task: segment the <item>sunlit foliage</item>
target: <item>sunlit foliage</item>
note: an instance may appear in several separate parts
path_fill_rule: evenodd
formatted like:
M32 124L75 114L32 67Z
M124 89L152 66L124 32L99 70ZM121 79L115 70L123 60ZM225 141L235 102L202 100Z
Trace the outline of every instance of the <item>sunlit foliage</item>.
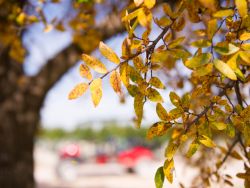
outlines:
M250 107L247 102L249 91L250 44L248 42L250 38L250 25L249 4L247 0L224 1L210 0L180 0L173 4L161 3L150 0L135 0L122 13L122 21L126 28L128 34L121 47L122 51L120 58L112 49L102 42L99 46L100 53L109 61L116 64L111 70L107 70L104 64L97 58L84 54L82 56L81 75L91 81L77 85L68 98L77 98L86 91L87 85L89 85L94 105L98 105L102 96L102 79L110 75L111 86L118 95L122 96L122 92L127 91L134 99L134 107L136 118L136 126L140 128L143 117L143 107L146 102L154 102L156 107L156 112L159 117L159 121L153 124L149 129L147 135L149 139L161 136L171 131L171 138L167 146L165 155L166 159L162 167L157 170L155 179L157 188L162 187L165 177L169 182L173 182L174 160L175 153L183 146L188 145L186 156L191 157L200 149L208 148L212 151L218 148L222 155L214 157L214 166L205 166L200 177L203 181L197 187L206 187L210 185L213 176L228 185L232 185L229 176L225 176L219 170L229 156L235 157L242 160L245 166L245 172L238 172L237 176L245 180L245 187L250 187ZM191 85L189 92L178 94L174 90L183 88L186 83ZM227 147L221 146L217 141L218 136L230 143ZM157 26L161 30L153 41L150 34ZM160 90L165 89L173 90L168 97L162 96ZM165 107L165 101L171 101L173 108L168 112ZM102 76L92 79L91 70L102 74ZM168 83L158 75L163 72L167 75ZM137 27L142 27L145 31L140 35L136 31ZM240 154L234 149L237 144L241 147ZM158 12L160 8L163 13L159 18ZM198 181L193 183L196 185Z

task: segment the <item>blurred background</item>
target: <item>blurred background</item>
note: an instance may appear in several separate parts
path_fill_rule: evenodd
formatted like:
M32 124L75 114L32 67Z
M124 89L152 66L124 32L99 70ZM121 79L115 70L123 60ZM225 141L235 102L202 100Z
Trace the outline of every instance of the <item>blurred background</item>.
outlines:
M146 137L148 127L158 119L155 110L155 104L147 102L144 108L144 117L141 130L134 127L134 118L133 100L125 95L121 100L113 91L109 85L109 79L103 79L103 98L98 108L94 108L90 98L90 93L86 93L83 97L73 101L68 101L68 94L76 84L85 81L79 74L80 57L82 53L91 53L104 62L108 69L114 66L100 57L99 52L94 50L102 38L117 54L121 54L121 46L126 35L117 15L130 2L117 0L95 1L97 4L67 0L13 1L13 6L25 2L25 9L26 17L30 19L27 15L35 15L40 19L31 24L23 20L23 12L11 6L7 0L0 0L0 13L4 19L10 13L8 7L14 10L22 29L11 33L13 29L9 20L0 25L0 50L1 102L0 117L1 121L0 132L0 166L3 176L0 176L0 180L18 173L17 184L24 185L22 180L31 179L34 167L34 181L38 188L154 188L154 175L158 167L163 166L165 148L168 141L168 135L148 141ZM175 182L171 185L165 182L166 187L171 188L182 187L181 183L191 186L193 177L199 176L199 171L194 165L198 163L188 163L186 158L178 153L175 158ZM166 77L177 74L170 71L163 72L165 83L169 86L161 93L164 99L177 84L176 93L183 93L190 89L190 84L184 76L191 72L186 68L182 75L174 76L167 81ZM236 168L243 168L241 163L230 159L230 166L225 169L229 174L234 172ZM14 55L4 59L5 48L10 42L14 45ZM154 28L149 38L155 39L159 32L159 28ZM8 41L8 34L17 36L13 43ZM26 52L20 50L20 40L24 45ZM168 110L173 107L167 100L165 105ZM7 164L15 164L18 168L10 169ZM236 185L241 188L242 181L236 179ZM33 154L34 160L34 166L32 166L32 160L29 154ZM183 65L177 62L178 69L183 69ZM156 8L156 15L163 13ZM194 24L194 28L200 28L199 24ZM140 28L136 32L141 33L144 31ZM174 4L175 0L167 2ZM117 19L112 20L115 14Z

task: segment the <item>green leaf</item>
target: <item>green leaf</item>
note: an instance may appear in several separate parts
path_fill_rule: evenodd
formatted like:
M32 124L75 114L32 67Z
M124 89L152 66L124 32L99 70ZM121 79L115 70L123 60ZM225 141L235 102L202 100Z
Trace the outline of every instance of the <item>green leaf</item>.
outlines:
M209 63L211 59L212 55L209 53L203 53L201 54L200 54L196 56L193 57L185 62L185 66L186 66L191 69L194 69Z
M224 75L232 80L237 80L237 77L233 70L231 69L229 65L228 65L222 61L218 59L214 59L213 64L214 62L214 65L216 68L218 70Z
M154 179L156 188L162 188L163 187L164 179L165 179L164 174L163 167L159 167L156 172L155 177Z

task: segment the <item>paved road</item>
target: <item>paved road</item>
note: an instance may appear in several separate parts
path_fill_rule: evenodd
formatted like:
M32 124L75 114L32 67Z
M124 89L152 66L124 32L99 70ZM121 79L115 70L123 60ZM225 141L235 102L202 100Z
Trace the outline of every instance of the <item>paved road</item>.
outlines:
M35 157L35 177L39 188L155 188L153 179L156 169L160 166L162 162L156 162L138 165L137 174L130 174L126 173L123 167L115 163L110 163L101 165L99 164L91 163L76 165L76 171L72 171L70 168L64 167L63 171L68 172L72 175L76 172L77 179L69 181L71 180L66 181L59 178L56 174L56 165L58 161L56 154L50 151L45 149L41 149L37 148L34 155ZM179 180L186 185L190 185L190 182L197 173L195 169L189 167L184 163L182 158L177 157L175 160L175 165L176 169L175 174L175 182L171 185L165 182L165 188L179 188ZM234 175L243 165L236 162L233 159L225 170L230 174ZM234 182L235 188L239 188L244 187L242 183L238 178ZM214 188L221 188L221 186L211 186ZM226 186L222 187L226 188Z

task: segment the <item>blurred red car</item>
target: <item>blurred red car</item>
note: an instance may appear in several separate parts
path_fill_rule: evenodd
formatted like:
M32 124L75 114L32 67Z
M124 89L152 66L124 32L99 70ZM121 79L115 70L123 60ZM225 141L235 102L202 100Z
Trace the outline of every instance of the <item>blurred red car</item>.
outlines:
M80 157L80 147L78 145L74 144L71 144L67 145L60 150L60 158L63 159L79 159Z
M153 152L149 149L145 147L139 146L137 146L130 149L123 151L118 154L118 162L126 167L129 171L133 171L134 168L138 163L139 162L143 160L153 160Z

